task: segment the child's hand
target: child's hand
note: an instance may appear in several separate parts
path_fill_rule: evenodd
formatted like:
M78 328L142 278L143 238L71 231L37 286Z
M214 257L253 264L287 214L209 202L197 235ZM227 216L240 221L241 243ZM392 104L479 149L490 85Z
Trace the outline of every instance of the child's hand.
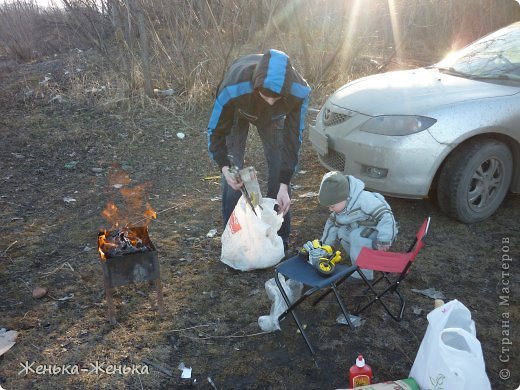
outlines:
M390 245L387 243L385 243L377 241L376 240L375 247L376 250L385 251L385 252L389 250L390 249Z

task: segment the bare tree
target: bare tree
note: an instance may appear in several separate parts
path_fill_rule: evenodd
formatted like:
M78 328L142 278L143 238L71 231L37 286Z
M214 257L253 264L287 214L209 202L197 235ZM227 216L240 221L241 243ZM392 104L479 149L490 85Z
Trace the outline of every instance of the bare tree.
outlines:
M139 35L141 64L142 68L144 85L144 90L147 96L153 97L153 92L151 80L151 73L150 66L148 29L144 13L143 6L140 0L131 0L131 8L137 16Z

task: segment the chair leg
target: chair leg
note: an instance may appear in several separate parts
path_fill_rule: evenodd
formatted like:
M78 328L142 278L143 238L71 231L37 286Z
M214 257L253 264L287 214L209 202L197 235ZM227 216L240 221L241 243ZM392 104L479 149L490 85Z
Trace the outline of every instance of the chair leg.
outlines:
M316 305L333 291L333 290L331 287L329 288L317 298L314 300L313 305L313 306ZM335 284L336 287L340 285L350 276L355 272L357 271L355 270L350 273L346 275L337 281Z
M337 301L348 324L350 328L350 329L354 329L354 327L349 317L349 314L337 290L336 286L332 285L331 287L335 295Z
M298 317L295 312L295 307L306 297L304 296L298 300L292 305L288 297L279 280L279 274L275 272L275 281L279 290L280 290L282 296L287 305L288 309L283 313L279 317L279 321L281 320L290 312L294 320L312 355L314 356L315 352L313 347Z
M396 322L400 322L403 319L405 306L405 302L402 296L398 290L394 290L393 293L395 293L399 298L400 304L398 314L397 316L393 314L382 299L380 297L379 301L383 306L387 312Z
M374 289L373 285L380 281L384 278L388 282L390 283L386 277L379 278L376 282L372 284L362 275L363 278L367 284L369 289L374 295L374 297L370 301L360 308L359 305L353 313L358 314L364 311L374 303L379 302L390 316L397 322L401 321L404 315L405 303L404 299L401 294L398 290L399 282L395 284L391 284L385 289L379 293ZM397 316L392 313L390 309L382 299L389 291L396 294L399 299L399 310Z

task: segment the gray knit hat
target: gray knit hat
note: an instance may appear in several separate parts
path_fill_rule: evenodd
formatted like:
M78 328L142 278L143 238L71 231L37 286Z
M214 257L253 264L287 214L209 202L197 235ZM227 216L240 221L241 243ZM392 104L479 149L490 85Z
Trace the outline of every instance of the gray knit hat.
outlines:
M347 177L340 172L336 171L332 171L324 175L320 186L318 198L321 205L326 206L330 206L341 202L347 199L349 192L349 182Z

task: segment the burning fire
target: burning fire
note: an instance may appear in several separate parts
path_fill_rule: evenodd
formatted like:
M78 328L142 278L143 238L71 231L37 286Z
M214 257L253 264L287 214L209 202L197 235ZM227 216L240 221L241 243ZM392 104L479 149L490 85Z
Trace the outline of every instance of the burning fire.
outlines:
M149 245L145 243L141 237L139 237L137 230L130 228L122 228L114 231L103 231L98 234L98 249L100 256L103 261L108 258L118 256L135 253L151 251L152 249Z
M98 233L98 249L102 262L108 258L127 254L152 250L148 242L143 242L143 237L138 236L141 233L147 236L147 227L151 221L157 217L157 214L147 201L144 212L142 212L143 200L146 192L147 184L139 185L132 188L128 187L131 181L127 174L117 171L109 176L109 181L112 187L118 188L122 198L124 211L120 210L114 202L109 202L101 214L112 226L110 230L103 230ZM134 228L135 225L144 226L144 229L140 228ZM133 222L129 219L134 217ZM140 220L136 220L138 216Z

